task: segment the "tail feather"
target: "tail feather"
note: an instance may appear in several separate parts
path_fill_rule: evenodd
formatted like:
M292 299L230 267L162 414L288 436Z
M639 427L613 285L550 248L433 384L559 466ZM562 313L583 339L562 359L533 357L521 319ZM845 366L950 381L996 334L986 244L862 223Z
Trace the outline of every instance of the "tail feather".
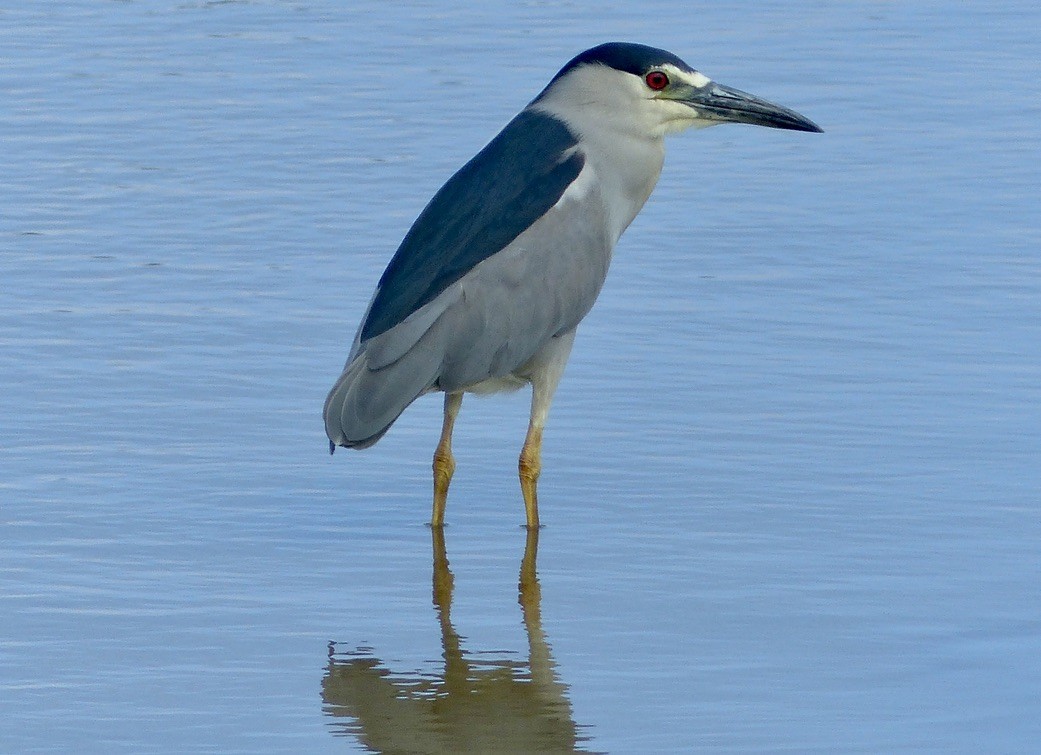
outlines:
M333 446L363 449L375 444L414 400L437 385L445 365L446 355L459 327L451 306L461 295L459 285L455 287L392 329L364 342L357 338L346 367L326 398L324 410L326 432Z
M347 366L325 400L324 415L326 431L332 445L360 449L373 445L385 434L400 415L415 399L431 388L436 380L436 367L423 363L430 361L428 352L418 350L411 352L393 364L378 370L371 370L363 348Z

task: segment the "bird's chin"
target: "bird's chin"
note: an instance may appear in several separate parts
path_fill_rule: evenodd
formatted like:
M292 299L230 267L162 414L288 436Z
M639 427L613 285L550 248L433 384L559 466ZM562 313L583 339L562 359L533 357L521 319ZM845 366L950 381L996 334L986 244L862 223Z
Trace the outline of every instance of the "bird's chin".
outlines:
M702 129L717 125L722 121L712 120L707 120L696 116L692 118L688 116L669 120L662 124L661 131L662 135L676 133L692 129Z

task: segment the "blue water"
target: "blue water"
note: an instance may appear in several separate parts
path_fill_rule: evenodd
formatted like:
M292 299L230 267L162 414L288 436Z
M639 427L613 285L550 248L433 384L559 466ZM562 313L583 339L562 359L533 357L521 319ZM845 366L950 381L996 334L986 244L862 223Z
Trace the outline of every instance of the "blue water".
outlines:
M1033 752L1041 738L1041 42L1041 11L1031 3L822 5L818 3L488 3L453 9L438 3L62 2L0 8L0 752L317 752L510 748L603 751ZM328 455L319 412L377 278L411 221L443 180L485 143L576 51L615 38L666 46L714 78L802 111L825 129L823 136L729 126L673 137L659 189L620 244L606 289L581 330L546 433L537 562L524 534L515 463L527 419L526 394L466 400L456 431L457 463L443 551L428 530L430 458L439 428L440 401L421 399L372 451Z

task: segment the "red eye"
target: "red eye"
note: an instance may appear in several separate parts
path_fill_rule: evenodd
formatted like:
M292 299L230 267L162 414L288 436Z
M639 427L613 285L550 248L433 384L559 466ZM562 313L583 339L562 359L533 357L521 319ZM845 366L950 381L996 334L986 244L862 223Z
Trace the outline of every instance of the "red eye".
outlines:
M645 75L645 81L648 87L653 90L660 91L670 84L669 79L665 72L657 71L652 71Z

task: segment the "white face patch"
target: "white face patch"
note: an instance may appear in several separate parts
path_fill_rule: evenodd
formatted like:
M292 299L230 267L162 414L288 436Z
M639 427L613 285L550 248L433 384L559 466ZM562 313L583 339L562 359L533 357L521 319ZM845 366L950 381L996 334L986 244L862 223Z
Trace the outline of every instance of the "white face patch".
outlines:
M679 69L674 66L666 64L661 69L665 71L675 80L681 81L696 88L702 88L711 83L711 79L703 74L697 71L690 72Z
M657 133L662 134L674 133L690 128L704 128L717 122L702 119L701 113L687 101L671 99L666 91L663 96L652 98L661 109L660 114L662 119ZM660 67L674 83L698 89L702 89L713 83L711 79L700 72L684 70L672 65L666 64Z
M716 122L699 119L699 114L684 101L671 98L669 88L661 92L650 88L644 76L627 73L601 65L586 65L575 69L559 79L529 107L548 114L564 122L583 139L609 133L656 138L688 128L710 125ZM688 87L698 89L711 85L711 80L702 74L669 64L664 64L653 69L663 71L678 88L680 95ZM583 173L561 198L561 202L583 198L592 177Z

